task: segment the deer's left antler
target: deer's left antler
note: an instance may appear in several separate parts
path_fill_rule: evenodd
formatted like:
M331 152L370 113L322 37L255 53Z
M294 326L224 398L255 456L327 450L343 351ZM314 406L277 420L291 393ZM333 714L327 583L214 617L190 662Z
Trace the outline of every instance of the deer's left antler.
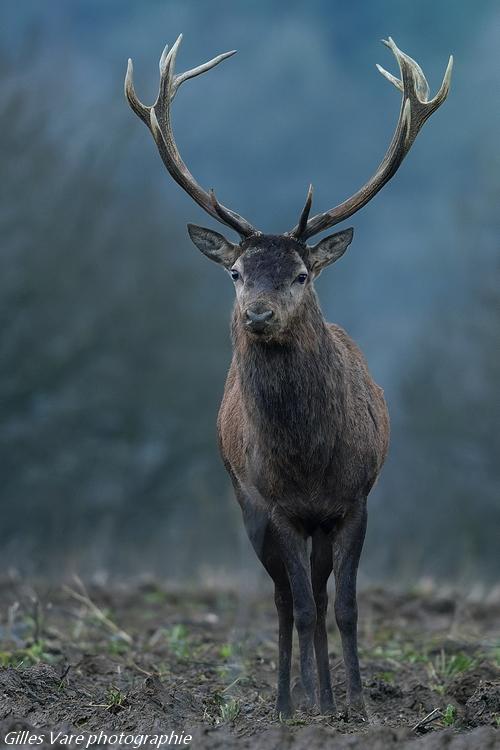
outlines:
M340 204L324 213L318 214L307 220L310 204L311 188L298 225L292 230L291 235L303 241L322 231L335 225L351 216L369 202L376 194L394 175L413 144L418 133L427 119L431 116L446 99L450 85L454 57L450 56L441 87L435 97L428 101L429 87L424 74L418 63L400 50L390 37L382 42L391 49L398 62L401 78L397 78L377 64L378 71L403 93L399 118L393 138L385 156L372 178L352 196Z

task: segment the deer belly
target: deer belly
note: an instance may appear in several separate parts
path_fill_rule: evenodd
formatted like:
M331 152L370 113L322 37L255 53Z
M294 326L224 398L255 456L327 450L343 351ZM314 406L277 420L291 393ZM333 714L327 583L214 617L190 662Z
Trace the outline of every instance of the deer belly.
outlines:
M270 511L277 508L281 509L287 516L309 522L313 525L343 516L348 506L363 494L367 483L367 472L360 469L348 473L332 463L319 466L304 465L299 462L290 462L285 465L278 465L274 462L262 458L257 461L247 462L245 484L258 494L260 504L267 506Z

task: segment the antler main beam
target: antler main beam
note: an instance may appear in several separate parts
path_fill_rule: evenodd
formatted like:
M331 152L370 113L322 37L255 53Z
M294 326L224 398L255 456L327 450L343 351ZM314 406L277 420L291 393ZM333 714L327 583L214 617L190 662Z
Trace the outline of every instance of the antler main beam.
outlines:
M175 181L212 217L237 231L244 238L258 233L245 219L219 202L212 191L207 192L198 184L181 158L174 139L171 121L170 107L179 87L187 80L203 74L234 54L235 50L221 54L207 62L181 74L174 74L176 56L182 39L182 33L169 51L166 45L159 62L160 78L159 91L155 103L149 107L144 105L137 97L133 82L133 63L129 58L125 83L125 95L132 109L147 126L152 134L162 159L168 171Z
M435 97L428 101L429 86L422 70L416 62L397 47L390 37L382 42L391 49L399 65L401 79L396 78L377 64L377 69L403 94L399 118L393 138L386 154L373 177L351 197L325 213L317 214L305 222L303 213L300 221L290 234L303 241L322 231L335 225L351 216L369 202L376 194L394 175L413 144L418 133L427 119L431 116L446 99L450 85L454 57L450 56L441 87ZM305 205L310 205L310 191Z

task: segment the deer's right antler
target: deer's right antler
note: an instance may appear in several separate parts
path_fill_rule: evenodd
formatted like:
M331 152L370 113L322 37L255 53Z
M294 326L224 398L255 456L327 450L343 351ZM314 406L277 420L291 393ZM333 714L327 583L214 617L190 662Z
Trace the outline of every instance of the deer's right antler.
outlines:
M206 72L234 54L235 50L224 53L197 67L180 74L174 74L175 60L182 38L182 33L169 51L166 45L159 62L160 74L160 84L157 99L151 107L145 106L136 95L133 82L133 62L129 58L125 84L125 95L132 109L149 128L157 145L161 157L168 171L175 181L212 217L237 231L241 237L248 237L258 233L245 219L219 202L212 191L207 192L198 184L181 158L174 139L171 122L170 106L181 84L185 81Z

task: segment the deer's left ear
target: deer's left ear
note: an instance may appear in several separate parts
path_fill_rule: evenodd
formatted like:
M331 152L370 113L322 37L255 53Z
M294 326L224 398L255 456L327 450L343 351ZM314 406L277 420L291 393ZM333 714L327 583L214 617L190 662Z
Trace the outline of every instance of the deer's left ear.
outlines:
M339 259L344 253L351 242L353 237L353 227L328 236L314 246L309 248L308 260L310 269L314 276L318 276L324 268Z

